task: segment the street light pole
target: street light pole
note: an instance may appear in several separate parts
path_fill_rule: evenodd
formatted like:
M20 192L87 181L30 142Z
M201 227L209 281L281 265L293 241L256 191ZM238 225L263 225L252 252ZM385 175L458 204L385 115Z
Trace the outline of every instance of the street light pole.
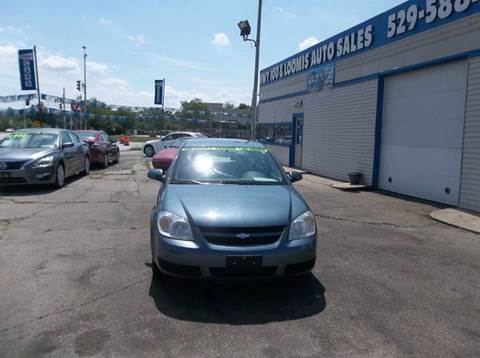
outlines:
M84 100L86 103L87 99L87 85L86 68L86 60L87 56L86 51L86 46L83 46L83 50L84 56L83 54L84 60Z
M258 115L257 106L258 87L259 71L259 67L260 45L261 25L262 11L262 0L259 0L258 9L257 31L256 38L256 48L254 78L254 87L252 97L252 121L251 140L255 140L256 135L256 131L257 113Z
M243 40L251 42L255 45L256 51L255 58L254 81L251 110L252 114L251 131L251 140L255 140L256 128L256 123L258 114L257 107L258 88L259 72L260 43L261 33L262 4L263 0L259 0L258 5L257 32L256 36L256 40L251 39L248 37L251 32L251 28L248 20L241 21L238 25L240 29Z
M84 116L83 121L81 119L81 126L82 124L86 127L84 128L87 129L86 116L86 112L87 94L87 85L86 64L86 60L87 56L86 51L86 46L82 46L83 50L84 66L84 80L83 84L84 94L84 107L83 105L84 111L83 111Z

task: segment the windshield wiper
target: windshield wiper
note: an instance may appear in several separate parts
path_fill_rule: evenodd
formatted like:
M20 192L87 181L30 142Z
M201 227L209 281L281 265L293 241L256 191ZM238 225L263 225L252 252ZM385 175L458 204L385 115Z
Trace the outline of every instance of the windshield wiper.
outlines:
M204 185L208 185L209 183L196 180L184 179L182 179L178 180L178 179L174 181L174 184L195 184Z

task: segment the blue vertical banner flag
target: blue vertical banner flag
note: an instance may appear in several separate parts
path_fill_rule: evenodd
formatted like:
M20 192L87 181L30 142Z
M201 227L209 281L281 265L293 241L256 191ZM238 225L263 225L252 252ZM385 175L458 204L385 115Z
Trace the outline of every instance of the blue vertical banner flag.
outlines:
M159 105L164 105L164 96L165 80L155 80L155 95L154 104Z
M37 86L35 72L34 56L33 49L23 49L18 51L19 66L21 86L21 90L36 90Z

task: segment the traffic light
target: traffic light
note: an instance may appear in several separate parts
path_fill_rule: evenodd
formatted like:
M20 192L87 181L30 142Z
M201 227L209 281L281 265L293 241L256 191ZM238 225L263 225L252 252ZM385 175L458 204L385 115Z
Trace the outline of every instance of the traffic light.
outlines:
M81 81L79 80L77 81L76 82L76 87L77 91L81 91Z

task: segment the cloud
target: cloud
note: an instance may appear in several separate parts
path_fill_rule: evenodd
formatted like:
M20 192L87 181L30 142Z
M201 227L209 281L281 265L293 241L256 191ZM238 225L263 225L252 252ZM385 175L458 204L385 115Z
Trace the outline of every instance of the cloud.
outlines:
M106 64L93 62L91 61L87 61L87 71L93 73L99 74L103 74L109 72L110 70Z
M319 40L315 37L312 36L307 38L298 44L298 46L300 50L304 50L319 43Z
M40 65L43 69L52 71L61 72L79 71L79 66L78 62L74 59L60 56L56 55L50 55L39 61Z
M131 34L127 36L127 39L132 42L137 46L141 46L145 44L147 42L143 35L139 34L140 35L133 35Z
M187 61L168 56L160 55L154 55L155 58L161 62L177 67L189 69L194 70L205 71L209 71L213 69L201 63Z
M107 18L103 17L102 16L99 20L100 24L109 26L113 25L113 21Z
M228 36L224 33L216 33L215 35L214 33L214 38L212 42L212 44L224 47L229 45L230 43Z
M297 17L294 13L288 11L281 7L278 7L278 6L274 8L273 11L274 14L277 15L283 16L288 18L293 19Z
M23 28L19 27L16 27L9 25L5 26L0 26L0 33L20 33L24 30ZM31 27L28 25L24 27L26 28L24 29L29 29Z
M14 46L10 46L9 45L5 46L0 46L0 58L9 57L13 57L17 55L17 51L19 51Z

